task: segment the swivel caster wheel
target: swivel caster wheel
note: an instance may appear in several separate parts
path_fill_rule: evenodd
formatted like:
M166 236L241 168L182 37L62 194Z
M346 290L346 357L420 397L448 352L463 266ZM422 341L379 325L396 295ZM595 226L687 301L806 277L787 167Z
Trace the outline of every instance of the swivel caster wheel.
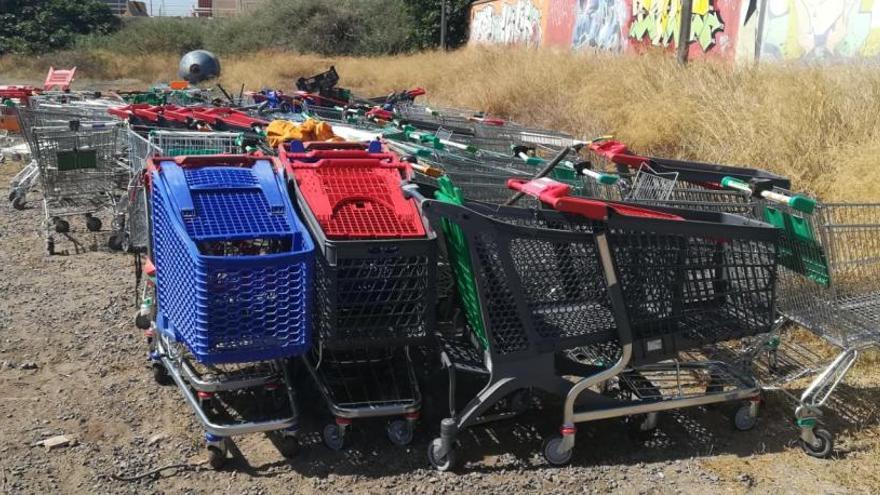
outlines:
M25 196L16 194L14 198L11 200L13 208L20 211L25 209L26 205L26 200Z
M135 324L137 328L143 330L147 330L151 328L152 321L149 314L142 314L138 313L135 318Z
M102 227L102 223L100 219L90 215L86 215L86 225L87 229L91 232L96 232L100 231Z
M154 380L158 385L165 386L170 385L172 382L171 376L168 373L165 367L161 363L155 362L152 365L152 372Z
M809 442L802 438L800 441L802 448L808 456L819 458L826 459L833 453L834 443L833 434L827 430L820 428L815 428L812 433L816 441L812 442Z
M343 449L345 445L345 429L341 426L335 423L330 423L323 428L322 436L324 444L329 448L335 451L339 451Z
M451 446L444 455L439 455L442 445L442 440L438 437L433 440L428 446L428 460L432 467L439 471L444 472L449 471L455 467L457 459L455 448Z
M414 435L414 425L412 421L401 419L390 421L386 426L386 434L391 443L397 446L404 446L408 445L412 442Z
M562 444L564 439L558 435L545 440L542 451L544 456L548 463L555 466L562 466L569 463L573 454L572 449L564 450Z
M300 447L298 439L291 433L281 432L276 432L276 436L277 436L275 444L282 456L288 459L295 457L298 453Z
M68 233L70 230L70 223L65 220L58 218L54 218L53 223L54 229L56 233Z
M212 435L206 435L207 441L207 446L208 464L215 470L220 470L227 463L228 457L229 444L230 440L224 437L215 437Z
M107 247L112 251L123 251L123 242L122 238L124 234L120 232L118 232L109 236L107 243Z
M748 431L753 429L756 425L758 420L756 403L746 402L736 409L731 416L731 422L735 429L739 431Z

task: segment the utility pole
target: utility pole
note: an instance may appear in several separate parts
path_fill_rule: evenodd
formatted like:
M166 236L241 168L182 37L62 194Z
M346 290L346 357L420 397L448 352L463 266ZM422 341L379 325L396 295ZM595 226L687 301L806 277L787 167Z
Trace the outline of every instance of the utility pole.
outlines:
M692 19L692 0L681 0L680 30L679 31L679 43L677 47L677 59L680 64L685 65L688 60L689 40L691 32L690 31Z
M440 45L441 49L445 51L447 48L446 38L447 36L447 0L441 0L441 15L440 38Z

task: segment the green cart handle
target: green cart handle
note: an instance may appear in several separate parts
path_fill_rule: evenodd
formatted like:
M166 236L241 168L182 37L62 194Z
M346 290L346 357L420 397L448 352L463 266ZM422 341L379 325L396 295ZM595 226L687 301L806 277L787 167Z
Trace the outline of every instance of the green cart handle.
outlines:
M600 184L605 185L613 185L617 183L619 179L619 176L613 174L609 174L592 170L587 168L584 168L580 171L583 175L591 178Z
M815 209L817 202L813 199L799 194L791 196L786 194L773 191L766 190L759 193L762 198L775 203L786 205L793 209L810 215ZM741 191L750 194L754 194L753 190L747 182L729 176L723 178L721 182L722 187Z

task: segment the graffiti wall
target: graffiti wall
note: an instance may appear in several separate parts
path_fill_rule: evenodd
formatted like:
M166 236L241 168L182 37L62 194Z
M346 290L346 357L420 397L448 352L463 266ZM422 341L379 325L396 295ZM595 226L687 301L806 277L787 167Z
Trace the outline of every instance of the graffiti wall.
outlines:
M649 50L666 50L672 54L683 40L679 40L681 22L690 22L690 35L687 41L689 58L712 58L739 63L749 63L757 60L808 60L880 56L880 0L692 0L692 13L689 20L682 20L682 0L485 0L475 2L471 9L471 43L496 43L640 53Z
M855 57L874 57L880 54L880 0L767 0L760 52L760 58L777 60L794 59L821 59Z

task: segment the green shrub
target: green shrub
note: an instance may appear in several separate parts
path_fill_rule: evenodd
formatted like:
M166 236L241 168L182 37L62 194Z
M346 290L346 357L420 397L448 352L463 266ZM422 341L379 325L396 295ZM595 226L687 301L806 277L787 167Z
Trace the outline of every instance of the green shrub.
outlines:
M119 25L119 19L114 16L107 5L97 0L3 0L0 11L0 54L11 53L43 53L67 47L79 36L92 34L105 35L114 31Z

